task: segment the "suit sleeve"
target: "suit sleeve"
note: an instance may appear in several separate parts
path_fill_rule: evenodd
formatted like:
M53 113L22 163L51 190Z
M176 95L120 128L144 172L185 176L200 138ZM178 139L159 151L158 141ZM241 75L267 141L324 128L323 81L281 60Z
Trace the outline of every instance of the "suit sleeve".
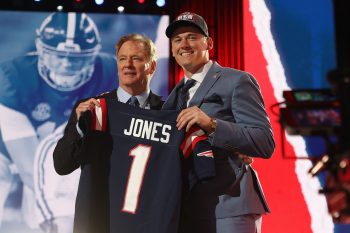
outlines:
M74 171L75 169L79 168L82 162L82 155L81 155L83 140L76 128L77 120L75 110L78 104L77 103L74 107L66 127L64 133L63 137L59 140L54 150L53 155L54 163L54 167L57 173L61 175L65 175L70 173Z
M265 108L259 85L253 76L244 72L237 82L233 89L231 97L231 111L234 118L234 122L217 119L217 127L212 139L212 145L216 147L249 155L255 157L269 158L271 157L275 147L275 143L273 137L272 128L267 114Z

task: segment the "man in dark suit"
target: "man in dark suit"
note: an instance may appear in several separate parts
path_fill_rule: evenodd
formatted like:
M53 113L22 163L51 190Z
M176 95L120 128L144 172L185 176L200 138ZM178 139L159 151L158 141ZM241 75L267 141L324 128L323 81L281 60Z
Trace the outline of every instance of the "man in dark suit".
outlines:
M258 83L251 74L238 70L221 66L209 59L209 51L213 46L213 42L208 32L207 24L201 16L189 12L185 12L177 17L167 28L166 35L171 39L172 53L178 64L183 68L185 76L173 90L164 104L162 109L176 109L179 94L183 85L189 80L195 80L194 86L190 88L187 103L188 107L181 112L177 119L177 125L179 129L184 128L189 129L193 125L197 125L207 132L210 137L216 164L216 177L204 183L199 183L192 187L185 199L182 210L181 233L255 233L261 231L261 216L269 210L256 174L252 167L241 160L239 154L244 154L252 157L271 158L275 145L271 125L265 109L263 100Z
M76 203L76 207L74 225L74 232L94 233L97 232L108 232L109 211L108 206L108 168L109 158L112 148L112 138L107 134L100 131L91 131L87 129L90 109L91 110L100 105L97 99L101 98L112 99L116 99L121 102L136 105L142 108L151 109L160 109L163 103L161 97L156 95L151 92L149 86L151 78L155 71L156 67L156 52L154 43L148 38L139 34L131 34L121 38L116 45L119 86L117 89L105 94L95 97L79 101L75 106L64 132L64 136L59 140L53 154L54 160L54 166L57 173L61 175L69 174L81 166L82 171ZM91 177L83 176L84 172Z

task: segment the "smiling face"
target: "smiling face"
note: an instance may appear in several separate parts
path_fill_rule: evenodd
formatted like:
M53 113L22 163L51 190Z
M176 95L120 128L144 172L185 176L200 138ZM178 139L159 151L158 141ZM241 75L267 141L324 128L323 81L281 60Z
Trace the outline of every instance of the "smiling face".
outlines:
M155 70L156 66L155 61L151 61L149 52L144 44L140 41L134 41L130 40L123 43L117 53L118 74L119 82L119 86L132 95L138 95L145 91L148 88L151 77Z
M175 30L171 38L172 50L172 54L176 60L179 65L183 68L186 76L190 77L209 61L209 50L212 49L213 45L212 39L209 37L205 37L196 27L188 26L184 26L186 27L181 27Z

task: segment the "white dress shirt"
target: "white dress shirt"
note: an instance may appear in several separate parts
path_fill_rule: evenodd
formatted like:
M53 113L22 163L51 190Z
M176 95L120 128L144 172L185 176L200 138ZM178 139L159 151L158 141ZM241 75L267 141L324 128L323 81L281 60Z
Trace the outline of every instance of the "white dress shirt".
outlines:
M189 98L187 102L187 107L190 101L193 97L202 82L203 82L204 78L208 72L210 68L213 63L210 59L205 65L194 74L192 75L191 79L195 80L196 82L194 86L189 89ZM185 76L185 81L184 79L185 83L189 78Z

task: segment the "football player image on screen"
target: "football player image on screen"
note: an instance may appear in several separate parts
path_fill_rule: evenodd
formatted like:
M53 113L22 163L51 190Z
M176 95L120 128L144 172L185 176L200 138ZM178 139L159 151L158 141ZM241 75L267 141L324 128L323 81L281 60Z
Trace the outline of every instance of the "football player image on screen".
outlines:
M101 52L101 39L96 25L86 13L69 13L57 12L49 15L41 24L37 31L37 37L35 41L36 51L4 62L0 63L0 185L0 221L3 220L4 208L15 187L21 186L20 190L22 198L19 202L20 208L26 227L39 229L44 232L57 233L72 233L75 197L78 185L79 171L64 177L57 175L53 169L52 152L58 139L62 137L65 125L72 108L76 100L89 96L94 96L112 89L117 85L116 79L117 73L115 56Z

